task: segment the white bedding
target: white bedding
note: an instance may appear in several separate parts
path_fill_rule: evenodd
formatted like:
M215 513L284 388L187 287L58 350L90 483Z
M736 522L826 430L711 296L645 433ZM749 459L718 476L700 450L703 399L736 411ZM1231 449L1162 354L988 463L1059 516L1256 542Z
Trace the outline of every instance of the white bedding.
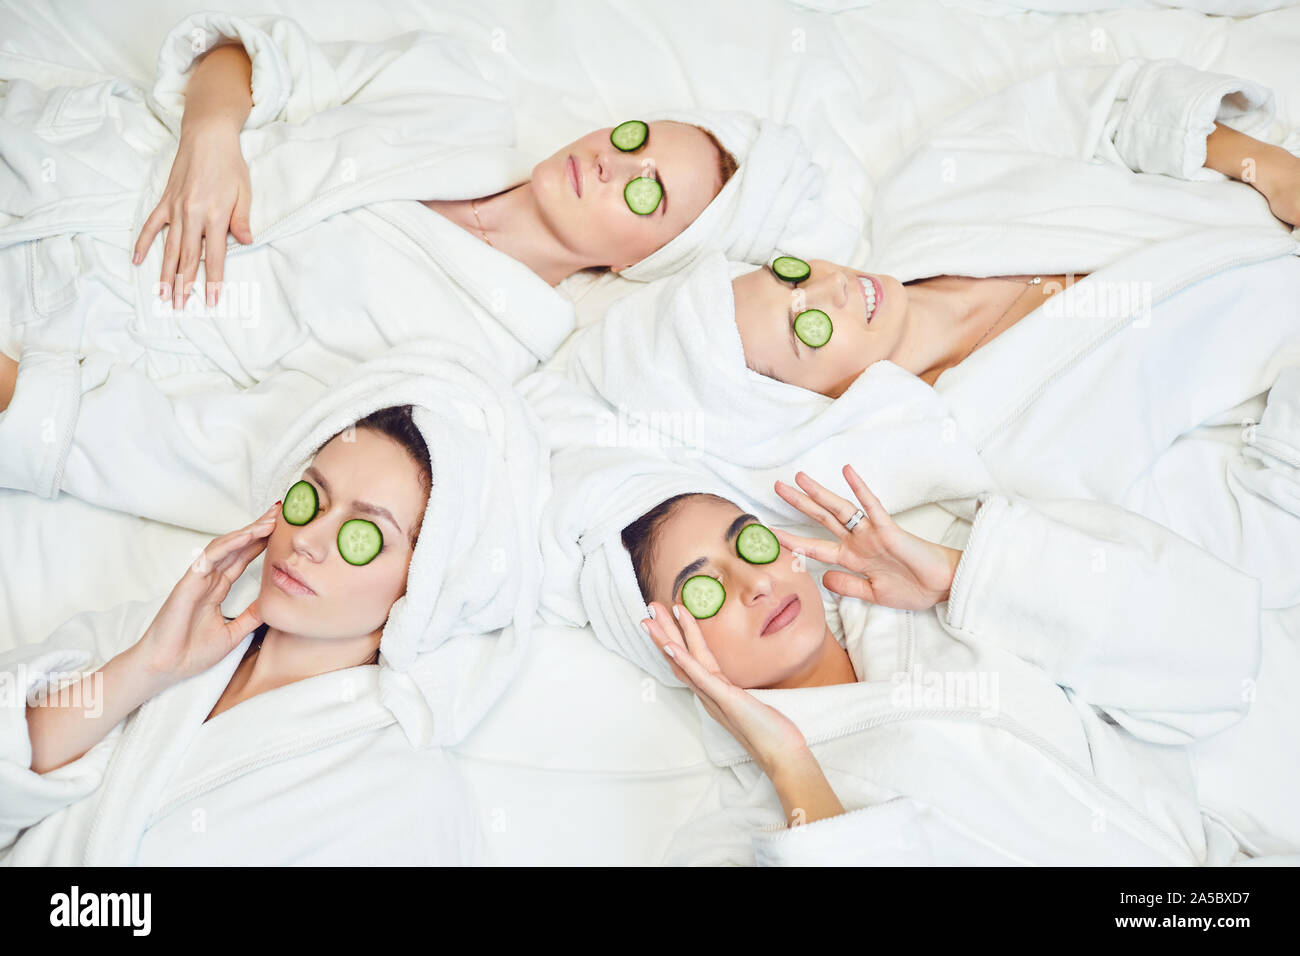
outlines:
M232 0L222 8L237 13L277 12L297 18L321 40L376 39L417 28L453 32L465 40L484 71L504 84L518 108L520 145L541 157L583 132L651 109L690 105L743 109L800 126L826 172L830 199L869 209L875 186L927 125L1016 79L1059 65L1117 62L1129 56L1174 57L1197 67L1250 78L1273 88L1278 106L1277 139L1300 126L1300 75L1293 64L1300 45L1300 9L1292 7L1241 19L1133 4L1037 3L1038 9L1128 7L1084 13L1018 12L1026 4L879 2L828 13L780 0L558 3L541 17L525 2L449 0L436 4ZM688 692L667 690L600 646L587 628L540 627L515 690L457 750L481 802L491 849L501 863L658 863L676 827L691 814L712 775ZM66 495L52 501L0 490L0 522L11 545L0 553L0 649L40 640L74 612L155 596L169 589L207 536L90 506ZM163 33L198 5L175 0L113 4L0 0L0 44L6 50L80 69L149 81ZM629 288L622 280L572 281L581 326L598 320L606 303ZM1284 141L1300 153L1300 133Z

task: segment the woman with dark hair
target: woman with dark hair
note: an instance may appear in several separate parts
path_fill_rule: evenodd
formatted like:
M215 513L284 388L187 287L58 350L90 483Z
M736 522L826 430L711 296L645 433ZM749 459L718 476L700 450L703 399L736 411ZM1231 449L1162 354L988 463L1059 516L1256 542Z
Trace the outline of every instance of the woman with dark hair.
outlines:
M480 851L469 793L440 750L415 750L377 700L380 641L392 606L408 589L408 573L431 485L427 450L406 408L383 409L329 440L314 456L301 481L256 522L211 541L161 604L140 602L73 618L41 645L5 655L9 669L30 691L25 714L11 708L5 719L29 746L20 753L6 753L5 817L0 834L7 863L93 862L100 853L129 863L471 863ZM158 812L129 847L96 825L96 808L125 786L148 813ZM222 616L221 605L234 582L257 556L264 555L257 598L233 620ZM103 666L58 687L73 669L73 647L93 648ZM143 779L123 781L143 748L152 758ZM352 551L350 530L374 536L383 545ZM316 507L294 511L305 497Z
M478 818L447 749L464 738L503 693L522 660L536 606L540 559L535 552L541 447L523 402L487 364L448 347L425 343L364 364L286 425L273 446L258 453L251 503L275 502L257 521L211 540L166 597L73 616L47 640L0 655L0 685L14 689L0 708L0 858L11 863L467 863L481 860Z
M603 542L585 542L584 594L598 637L666 682L687 686L699 699L705 748L718 768L717 783L669 849L668 864L1224 864L1300 853L1296 773L1277 773L1279 750L1294 720L1291 637L1280 619L1267 618L1263 634L1270 672L1261 674L1256 583L1150 522L1089 502L1035 502L985 495L963 547L930 542L898 528L851 466L843 472L858 501L847 501L800 472L797 488L777 482L778 494L835 536L823 541L768 529L752 514L716 493L671 494ZM647 602L648 618L626 603L599 598L635 589ZM824 595L807 563L827 564ZM1105 554L1105 573L1096 573L1097 549ZM1259 679L1259 697L1241 692Z

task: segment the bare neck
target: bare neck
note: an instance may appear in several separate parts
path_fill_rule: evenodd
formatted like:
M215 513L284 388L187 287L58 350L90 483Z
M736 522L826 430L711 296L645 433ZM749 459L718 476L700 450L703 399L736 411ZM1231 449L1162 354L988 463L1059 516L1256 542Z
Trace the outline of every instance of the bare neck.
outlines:
M427 200L424 204L459 225L476 238L487 241L493 248L524 264L550 286L554 287L569 276L583 269L604 264L585 260L564 245L542 216L530 182L525 183L489 197L472 200Z
M772 686L780 689L814 687L858 682L858 678L847 650L841 646L827 625L824 632L822 645L807 669Z
M890 360L932 385L944 371L959 364L978 346L989 340L1012 317L1006 313L1025 293L1027 286L1019 281L1003 281L954 276L938 276L908 284L908 306L903 335Z
M268 627L260 646L251 647L240 662L208 719L256 695L328 672L357 666L370 661L379 645L382 629L360 637L327 639L303 637Z

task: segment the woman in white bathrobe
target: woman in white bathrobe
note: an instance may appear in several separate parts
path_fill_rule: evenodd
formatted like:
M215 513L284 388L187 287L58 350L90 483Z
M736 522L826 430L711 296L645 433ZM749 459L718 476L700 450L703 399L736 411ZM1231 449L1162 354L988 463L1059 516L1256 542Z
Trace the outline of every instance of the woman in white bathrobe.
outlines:
M1219 864L1273 859L1300 851L1299 779L1278 769L1286 751L1258 755L1247 779L1231 757L1200 750L1205 740L1243 726L1260 664L1256 583L1166 531L1092 502L1034 502L985 495L964 550L934 545L898 528L851 467L843 470L861 505L851 504L800 473L801 490L778 483L780 495L836 535L833 542L775 532L782 548L776 561L756 565L739 554L736 535L757 518L716 494L674 494L625 527L586 543L595 575L636 576L632 587L649 600L647 619L631 601L589 604L598 636L665 682L690 687L700 702L706 746L719 778L668 852L672 864ZM682 606L682 583L702 574L722 584L722 605L700 621ZM1108 515L1109 573L1079 577L1096 530ZM823 578L834 599L826 606L804 558L838 567ZM1291 667L1274 685L1295 679L1296 655L1265 660L1265 665ZM1275 730L1282 739L1296 717L1291 712Z
M268 428L355 365L400 342L432 336L490 356L513 381L550 356L574 327L572 302L552 286L586 267L611 267L643 281L670 272L707 247L761 262L779 239L814 243L826 220L817 202L822 177L795 129L739 113L679 111L650 119L648 140L633 152L613 148L609 129L595 131L541 161L514 147L514 117L502 96L452 38L417 32L377 43L317 43L292 19L205 13L187 18L164 39L155 85L147 93L117 79L94 84L0 54L0 75L12 75L0 113L13 180L0 237L0 280L18 293L0 328L0 409L1 485L49 497L61 490L109 508L183 524L171 498L133 498L123 483L99 478L119 472L117 423L137 422L142 407L152 422L129 439L158 474L179 461L178 488L189 475L211 473L238 499L239 468L217 435L263 421ZM624 186L648 171L666 193L649 215L635 214L623 197ZM186 297L206 247L208 296ZM52 180L30 165L43 158L58 172ZM160 302L159 277L175 294ZM225 243L228 225L240 242Z
M380 638L393 603L402 596L430 485L428 454L406 408L393 408L360 419L346 441L341 433L320 449L303 479L320 492L320 512L301 525L287 523L279 500L257 522L210 541L161 605L136 604L73 619L6 673L37 702L27 704L25 725L15 707L10 709L3 826L6 862L20 864L94 862L97 843L95 820L102 782L126 773L130 740L142 749L144 724L165 736L149 744L161 765L150 768L150 777L170 769L191 784L259 751L265 738L311 716L332 723L338 742L322 738L260 769L245 768L232 781L168 807L144 835L134 862L388 862L473 863L479 851L472 806L453 766L440 751L412 751L396 723L378 723L375 690ZM367 563L355 567L341 556L336 540L344 521L370 521L383 532L383 549ZM105 664L78 681L52 688L59 675L55 659L89 637ZM220 608L235 580L265 551L257 600L231 621ZM172 724L161 715L197 707L207 712ZM277 804L286 810L268 839ZM257 722L238 720L258 708Z
M276 501L255 523L218 537L205 548L165 599L74 616L45 641L0 655L6 697L0 723L0 858L9 863L67 864L284 863L471 863L482 861L477 812L447 748L460 741L504 692L522 660L537 599L536 507L549 486L537 477L541 455L525 410L499 375L446 347L422 345L365 365L308 410L262 458L259 499ZM222 612L223 599L241 611L231 618Z

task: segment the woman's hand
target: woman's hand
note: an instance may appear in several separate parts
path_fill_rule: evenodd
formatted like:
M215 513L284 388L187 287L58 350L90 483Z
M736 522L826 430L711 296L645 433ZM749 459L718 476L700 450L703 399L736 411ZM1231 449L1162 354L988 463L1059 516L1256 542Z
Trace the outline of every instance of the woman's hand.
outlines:
M207 306L216 305L223 279L227 232L246 245L253 241L249 220L251 193L250 175L240 148L239 135L251 111L251 60L242 45L232 43L211 49L195 64L187 88L179 145L162 198L145 223L134 247L133 262L139 265L163 225L168 226L159 281L162 299L171 298L174 309L182 309L194 282L201 256L205 260Z
M846 465L843 472L865 515L850 532L844 527L859 507L829 491L801 471L795 476L806 495L778 480L774 490L787 502L828 529L837 539L836 543L792 535L773 528L781 545L827 564L836 564L854 573L827 571L822 582L834 592L889 607L912 610L924 610L947 599L962 552L924 540L899 528L851 466Z
M248 565L265 549L267 537L275 527L278 502L255 523L217 538L208 544L173 589L137 646L141 660L150 672L172 682L203 672L221 660L252 630L262 623L255 601L233 621L226 622L220 607L231 587Z
M798 727L780 712L731 682L723 673L707 645L696 619L680 605L673 606L677 621L664 605L653 601L650 606L655 616L642 622L655 642L670 658L674 674L696 694L709 714L739 742L769 777L779 776L783 767L804 761L809 753L806 741Z
M168 226L160 275L161 299L171 298L175 310L184 307L196 277L200 257L205 260L207 305L215 306L223 279L227 231L244 245L253 242L248 220L251 188L248 168L240 151L238 135L222 126L200 127L190 135L183 135L165 191L158 204L145 223L136 244L133 261L139 265L162 226Z

